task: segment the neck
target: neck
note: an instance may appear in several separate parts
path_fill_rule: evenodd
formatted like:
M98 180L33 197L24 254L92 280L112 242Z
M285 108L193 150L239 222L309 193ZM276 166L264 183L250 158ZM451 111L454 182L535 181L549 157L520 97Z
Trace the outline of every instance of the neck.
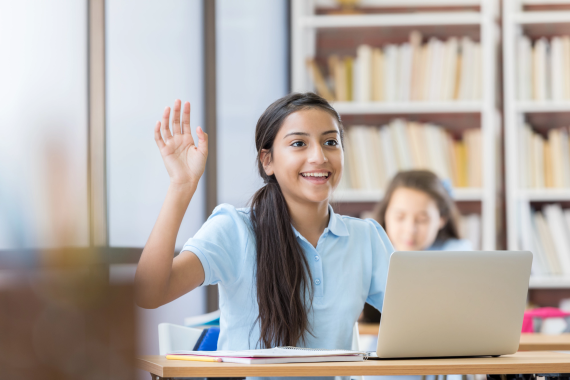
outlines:
M318 241L324 230L328 225L330 216L328 208L329 203L328 200L321 202L301 203L286 198L287 204L291 218L292 223L296 230L314 246L316 247Z

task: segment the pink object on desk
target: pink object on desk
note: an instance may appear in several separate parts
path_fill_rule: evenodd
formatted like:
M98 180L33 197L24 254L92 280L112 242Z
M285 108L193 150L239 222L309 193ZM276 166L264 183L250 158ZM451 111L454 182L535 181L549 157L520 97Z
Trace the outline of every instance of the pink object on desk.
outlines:
M522 333L532 333L536 332L534 328L534 319L537 318L541 319L554 318L565 318L570 317L570 312L566 312L561 310L557 308L549 307L544 307L531 310L525 312L524 315L522 327Z

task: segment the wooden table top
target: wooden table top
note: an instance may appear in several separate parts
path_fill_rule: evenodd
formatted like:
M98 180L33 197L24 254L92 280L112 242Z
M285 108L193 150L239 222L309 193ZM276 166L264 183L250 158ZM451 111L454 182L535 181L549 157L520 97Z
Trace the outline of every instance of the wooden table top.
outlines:
M570 350L570 333L556 335L534 334L525 333L521 335L519 350L522 351L543 351ZM363 335L378 335L379 324L359 324L359 332Z
M519 346L519 351L548 351L559 350L561 351L570 350L570 333L558 335L532 334L527 333L521 334L521 338Z
M570 354L544 351L538 352L518 352L512 355L507 355L499 357L431 359L369 360L361 362L307 363L271 364L259 364L255 365L228 363L196 362L173 360L168 360L163 356L144 356L137 358L137 367L141 369L162 377L235 377L258 376L339 376L362 375L417 375L440 374L507 374L570 373Z

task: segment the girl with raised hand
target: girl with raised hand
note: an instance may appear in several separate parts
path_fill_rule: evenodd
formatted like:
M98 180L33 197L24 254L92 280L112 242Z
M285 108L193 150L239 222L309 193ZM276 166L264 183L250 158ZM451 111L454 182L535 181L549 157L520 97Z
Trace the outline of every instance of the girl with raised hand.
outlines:
M339 115L324 99L312 93L294 93L277 100L267 108L258 120L255 135L258 171L266 184L252 196L251 208L238 209L226 204L219 205L193 238L189 239L178 256L174 257L175 239L183 217L205 167L207 152L207 135L198 127L197 132L199 143L197 147L190 133L190 104L185 104L180 125L180 101L175 101L173 121L169 129L169 108L165 110L162 122L155 127L155 138L171 180L162 210L141 256L135 279L137 302L141 307L156 308L200 286L218 284L221 314L218 349L229 350L250 349L290 345L315 348L350 349L354 325L366 301L381 310L384 295L389 257L393 248L383 228L373 219L363 220L335 214L328 202L343 173L343 129Z

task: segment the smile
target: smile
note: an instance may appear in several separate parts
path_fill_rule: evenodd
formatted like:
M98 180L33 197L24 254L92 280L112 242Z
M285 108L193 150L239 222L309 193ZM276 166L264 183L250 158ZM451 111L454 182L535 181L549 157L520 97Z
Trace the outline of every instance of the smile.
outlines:
M306 178L326 179L329 177L330 173L331 172L303 172L305 173L300 173L300 175Z

